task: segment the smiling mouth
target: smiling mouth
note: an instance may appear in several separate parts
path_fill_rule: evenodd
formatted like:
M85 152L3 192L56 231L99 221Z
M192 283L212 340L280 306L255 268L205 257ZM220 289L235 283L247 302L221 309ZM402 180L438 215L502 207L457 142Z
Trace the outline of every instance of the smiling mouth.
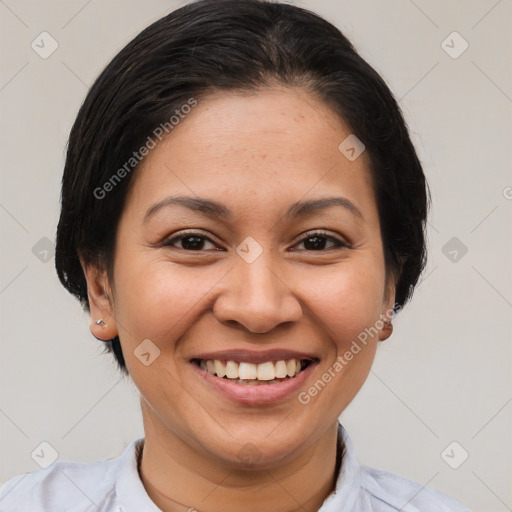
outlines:
M290 359L264 362L260 364L256 364L247 362L197 359L191 361L208 373L219 378L225 379L237 384L248 385L261 385L274 384L295 378L299 374L312 364L314 361L310 359Z

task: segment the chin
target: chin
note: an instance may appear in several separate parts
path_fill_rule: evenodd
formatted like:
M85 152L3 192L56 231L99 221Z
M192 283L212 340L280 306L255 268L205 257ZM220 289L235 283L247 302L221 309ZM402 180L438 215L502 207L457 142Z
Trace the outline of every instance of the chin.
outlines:
M307 431L297 424L284 413L277 422L275 416L272 421L256 421L233 424L224 431L221 427L200 431L199 435L203 436L206 430L212 434L202 442L205 449L215 457L222 460L227 466L239 470L266 470L275 468L290 462L298 456L318 439L314 434L314 425ZM232 437L229 432L237 432Z

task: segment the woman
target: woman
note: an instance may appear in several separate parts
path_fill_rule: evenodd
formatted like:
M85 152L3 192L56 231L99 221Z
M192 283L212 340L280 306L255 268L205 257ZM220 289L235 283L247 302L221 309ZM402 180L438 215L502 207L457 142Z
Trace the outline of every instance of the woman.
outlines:
M361 58L339 30L312 13L293 6L257 0L202 0L177 10L144 30L114 58L92 87L71 131L62 185L62 210L57 232L56 269L62 283L91 314L91 330L140 390L145 437L132 442L119 458L87 464L56 462L47 469L10 479L0 490L1 510L18 511L96 510L109 511L365 511L466 511L452 498L403 478L358 464L348 433L337 420L367 379L379 342L392 335L392 318L410 298L425 263L425 227L428 199L426 180L395 99L376 72Z

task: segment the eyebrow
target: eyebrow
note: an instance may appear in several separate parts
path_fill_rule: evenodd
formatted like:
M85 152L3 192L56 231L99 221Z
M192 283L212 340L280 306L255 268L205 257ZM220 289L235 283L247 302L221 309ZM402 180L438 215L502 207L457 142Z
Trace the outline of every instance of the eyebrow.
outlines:
M234 214L228 207L210 199L186 196L170 196L156 203L149 208L144 215L143 222L145 222L157 212L163 208L179 205L187 208L191 210L200 212L210 217L230 220L234 218ZM327 197L311 200L299 201L292 204L284 216L289 219L303 217L326 209L335 206L343 207L359 218L364 219L363 215L356 205L346 198L342 197Z

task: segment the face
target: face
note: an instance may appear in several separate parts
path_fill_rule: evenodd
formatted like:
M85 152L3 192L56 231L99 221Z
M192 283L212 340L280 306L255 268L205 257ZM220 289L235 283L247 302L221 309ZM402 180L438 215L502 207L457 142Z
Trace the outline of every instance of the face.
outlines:
M104 340L119 335L128 370L141 395L144 423L160 436L179 441L204 458L235 465L257 453L252 462L267 467L290 460L319 440L361 388L370 370L378 340L386 338L381 319L393 305L394 290L386 277L377 206L371 183L367 153L351 161L337 148L351 131L323 102L298 89L278 88L250 94L217 93L202 100L165 140L158 144L142 162L118 226L113 283L101 279L112 300L106 303L91 271L87 272L93 333ZM94 324L96 318L105 318L106 327Z

